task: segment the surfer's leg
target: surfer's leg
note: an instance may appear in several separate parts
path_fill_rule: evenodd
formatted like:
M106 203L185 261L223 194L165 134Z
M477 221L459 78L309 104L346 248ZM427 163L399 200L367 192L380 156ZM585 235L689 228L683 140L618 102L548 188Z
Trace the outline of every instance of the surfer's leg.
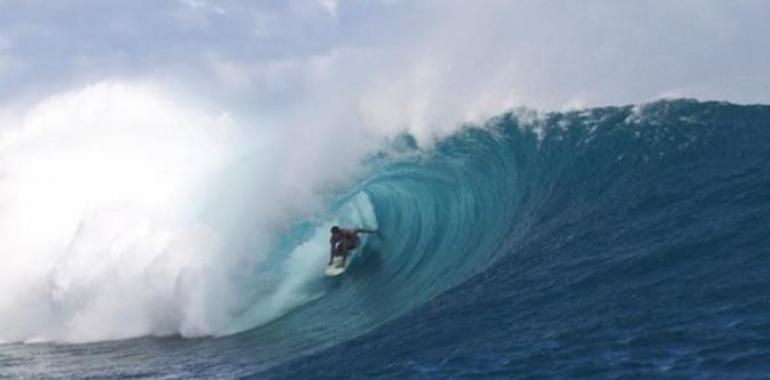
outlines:
M341 266L344 267L345 267L347 258L349 251L345 250L344 252L343 250L342 257Z
M345 241L339 244L339 248L336 254L342 256L341 265L343 268L346 264L347 258L351 251L356 248L357 245L355 241Z

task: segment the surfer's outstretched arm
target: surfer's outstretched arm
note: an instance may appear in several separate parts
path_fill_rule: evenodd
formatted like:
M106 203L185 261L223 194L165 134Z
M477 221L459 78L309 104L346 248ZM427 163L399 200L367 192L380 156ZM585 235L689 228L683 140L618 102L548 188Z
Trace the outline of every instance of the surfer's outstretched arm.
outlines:
M358 233L367 233L372 234L370 233L374 233L378 232L376 230L366 229L356 229L355 232Z

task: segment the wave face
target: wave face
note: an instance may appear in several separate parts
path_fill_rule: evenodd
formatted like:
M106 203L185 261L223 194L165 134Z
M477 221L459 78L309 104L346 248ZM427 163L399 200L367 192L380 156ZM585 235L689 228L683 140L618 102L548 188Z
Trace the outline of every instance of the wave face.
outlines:
M367 334L261 375L302 379L322 373L329 378L397 377L555 376L564 377L731 374L752 376L767 373L767 317L770 310L770 163L770 107L684 101L664 101L639 107L606 108L561 114L505 116L491 122L487 130L469 129L441 143L428 153L384 165L361 186L373 201L383 239L377 268L352 267L350 282L362 282L358 296L371 300L369 309L335 304L351 313L381 313L374 305L391 313L423 305Z
M427 149L418 149L408 135L369 160L370 174L330 202L331 216L302 222L283 237L278 255L262 265L260 282L265 290L231 330L253 329L229 337L197 339L155 338L95 344L75 352L64 346L0 349L0 355L28 369L33 357L58 358L45 363L87 358L113 363L110 368L80 366L76 375L64 364L59 368L44 367L47 373L71 377L90 376L312 378L589 377L755 377L768 373L767 318L770 308L770 107L676 100L638 106L612 107L565 113L516 112L489 121L486 129L467 128ZM380 234L369 237L343 277L329 280L321 274L331 224L377 226Z

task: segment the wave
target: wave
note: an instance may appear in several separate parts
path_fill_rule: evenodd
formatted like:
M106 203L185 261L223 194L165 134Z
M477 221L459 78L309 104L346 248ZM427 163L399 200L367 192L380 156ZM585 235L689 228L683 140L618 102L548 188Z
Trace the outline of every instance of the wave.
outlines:
M483 128L470 126L426 148L406 134L369 157L353 183L323 193L324 210L283 221L268 255L259 260L243 260L244 255L218 256L210 263L245 269L229 276L239 302L222 328L210 334L223 337L164 344L157 372L172 362L196 358L236 376L256 374L261 377L309 377L321 370L330 375L362 377L372 373L434 373L446 378L468 370L501 374L544 373L571 377L576 358L604 357L622 367L628 355L649 359L649 366L666 369L677 363L685 371L727 355L738 358L754 355L759 346L736 348L735 337L757 338L768 285L763 272L767 268L770 204L770 143L770 107L672 99L638 106L612 107L551 114L521 109L489 120ZM328 230L332 224L378 228L355 255L347 272L340 278L325 278L322 273L328 250ZM132 360L144 361L158 351L153 340L113 343L142 349ZM696 339L704 334L715 336L711 342ZM643 356L647 349L668 354ZM248 187L225 182L226 189ZM237 174L240 184L254 183ZM712 334L727 329L735 333Z
M511 366L510 376L526 372L512 360L530 351L536 358L551 346L583 347L591 358L602 354L593 339L601 339L607 345L632 341L632 345L607 349L633 354L674 344L683 351L650 358L650 366L663 368L681 360L687 371L694 368L687 358L691 354L707 361L734 339L728 334L708 343L681 337L695 337L722 322L756 337L755 313L767 307L762 294L770 285L758 275L766 265L770 187L770 107L675 99L638 106L611 107L564 113L516 112L491 120L485 129L469 128L443 141L430 150L377 156L374 171L357 189L371 197L383 239L365 253L377 255L377 265L364 263L351 267L349 281L338 292L354 292L358 298L325 298L294 320L310 321L322 309L338 311L324 322L346 326L319 340L341 343L335 347L269 371L267 375L297 377L325 368L328 376L372 373L379 370L435 373L442 377L477 369L498 371ZM552 360L527 361L534 371L559 368ZM602 335L585 341L572 336L581 328L589 336ZM754 348L728 351L735 356L752 355ZM368 316L366 323L349 324L363 314ZM349 363L356 362L337 371L334 363ZM638 314L638 328L627 323ZM549 373L570 376L569 370ZM562 357L555 352L546 358ZM681 335L664 335L673 330Z
M148 230L137 230L135 236L109 230L122 225L83 223L81 237L39 289L49 301L44 319L30 319L25 326L43 340L87 341L151 335L236 335L212 340L214 346L248 343L263 365L271 365L381 331L382 324L413 320L428 310L463 303L449 295L479 288L470 298L483 298L488 294L525 294L567 283L596 280L623 263L637 262L642 266L623 269L640 272L654 263L655 252L685 236L694 244L715 230L693 215L732 225L714 216L744 210L733 218L735 223L766 211L767 168L769 107L677 100L637 106L611 107L563 113L540 113L523 109L491 119L482 129L470 126L428 147L420 147L411 136L403 135L366 160L363 175L339 193L325 193L325 210L308 217L296 213L293 222L278 218L277 239L253 238L248 229L231 231L229 250L214 249L192 268L184 247L206 250L210 229L189 231L196 246L176 246L169 256L168 245L152 238L141 245L129 244L148 236ZM246 209L240 199L255 182L247 173L255 166L247 162L232 169L199 211L212 227L237 224L248 219L232 218L234 211ZM342 278L328 279L321 274L328 250L328 228L334 224L376 228L379 234L369 237ZM118 293L136 279L147 292L126 299L128 306L142 306L120 318L114 317L125 305L105 309L110 312L89 314L110 302L100 295ZM128 275L122 274L112 286L97 269L126 262L124 253L150 250ZM564 256L555 252L570 252L587 244L599 246L614 254ZM92 266L93 250L110 244L117 248ZM515 289L488 285L491 277L517 279ZM230 316L211 326L211 307ZM270 255L253 251L270 240ZM497 269L513 260L517 263L502 275ZM108 284L107 289L89 290L96 283ZM180 330L179 326L203 326L201 330ZM108 242L92 240L100 236Z

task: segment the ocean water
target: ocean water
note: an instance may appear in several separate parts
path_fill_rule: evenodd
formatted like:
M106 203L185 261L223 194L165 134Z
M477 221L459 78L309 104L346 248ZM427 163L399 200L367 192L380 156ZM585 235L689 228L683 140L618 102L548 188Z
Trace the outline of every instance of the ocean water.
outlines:
M276 254L253 270L265 286L253 297L254 310L270 309L270 314L246 311L222 334L148 336L122 340L91 339L89 343L10 342L0 345L0 378L73 379L128 378L169 379L206 378L303 379L418 378L770 378L770 106L748 106L689 100L670 100L635 106L609 107L562 113L540 113L523 110L493 118L482 126L470 126L427 147L418 147L409 135L368 156L364 174L326 200L330 217L297 220L282 233ZM369 237L342 278L323 278L321 265L331 224L375 226L380 233Z

